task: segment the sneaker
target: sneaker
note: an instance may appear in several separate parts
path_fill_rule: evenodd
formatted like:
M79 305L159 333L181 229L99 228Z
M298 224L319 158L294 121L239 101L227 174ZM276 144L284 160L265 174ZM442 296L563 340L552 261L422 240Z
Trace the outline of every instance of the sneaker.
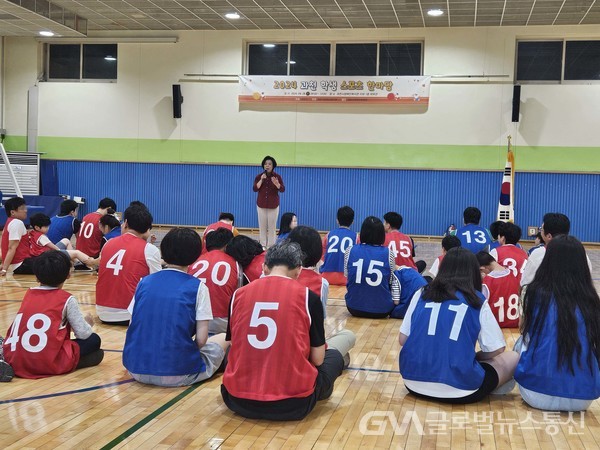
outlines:
M350 357L349 353L346 353L343 358L344 364L343 369L348 369L350 362Z
M497 387L494 391L491 392L492 395L504 395L510 393L514 388L516 384L516 383L513 377L512 379L502 385Z
M0 360L0 382L10 382L14 376L14 371L12 367L5 361L4 360Z
M74 265L74 271L81 272L93 272L94 269L91 268L83 264L78 264Z

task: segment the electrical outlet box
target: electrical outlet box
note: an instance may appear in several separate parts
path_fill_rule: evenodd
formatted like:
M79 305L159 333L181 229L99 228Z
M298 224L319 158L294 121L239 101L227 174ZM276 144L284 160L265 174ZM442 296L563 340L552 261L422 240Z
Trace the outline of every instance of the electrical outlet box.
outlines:
M536 226L528 226L528 233L527 231L528 237L534 237L537 235L538 231L538 227Z

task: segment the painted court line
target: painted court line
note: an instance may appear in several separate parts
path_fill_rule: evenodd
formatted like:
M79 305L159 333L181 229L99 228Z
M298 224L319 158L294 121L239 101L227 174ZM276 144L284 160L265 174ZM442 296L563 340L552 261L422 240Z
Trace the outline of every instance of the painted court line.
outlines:
M117 386L133 382L135 380L132 378L130 379L124 380L117 382L101 385L80 389L56 393L37 396L20 398L8 400L1 400L0 404L16 403L49 398L81 393L93 391Z

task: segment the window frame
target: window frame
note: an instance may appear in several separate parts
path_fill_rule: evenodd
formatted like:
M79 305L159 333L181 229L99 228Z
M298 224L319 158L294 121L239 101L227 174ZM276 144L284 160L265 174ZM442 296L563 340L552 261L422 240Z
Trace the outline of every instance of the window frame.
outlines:
M66 83L64 82L83 83L116 83L118 80L118 67L117 70L116 78L83 78L84 54L84 45L106 45L107 43L98 44L88 43L54 43L51 42L44 45L44 73L43 82L59 82ZM79 78L50 78L50 45L79 45ZM114 62L118 64L118 43L115 42L111 45L115 45L117 50L117 60Z

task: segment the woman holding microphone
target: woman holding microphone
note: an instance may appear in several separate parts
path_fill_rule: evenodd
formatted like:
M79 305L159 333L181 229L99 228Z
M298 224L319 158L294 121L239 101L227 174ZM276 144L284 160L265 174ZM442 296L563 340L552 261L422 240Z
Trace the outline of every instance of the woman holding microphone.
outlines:
M277 166L276 160L270 156L265 156L262 161L263 172L255 177L253 188L254 192L258 192L257 203L257 208L260 236L260 242L263 246L268 248L274 244L276 240L276 226L279 209L279 193L285 191L285 187L281 176L273 171Z

